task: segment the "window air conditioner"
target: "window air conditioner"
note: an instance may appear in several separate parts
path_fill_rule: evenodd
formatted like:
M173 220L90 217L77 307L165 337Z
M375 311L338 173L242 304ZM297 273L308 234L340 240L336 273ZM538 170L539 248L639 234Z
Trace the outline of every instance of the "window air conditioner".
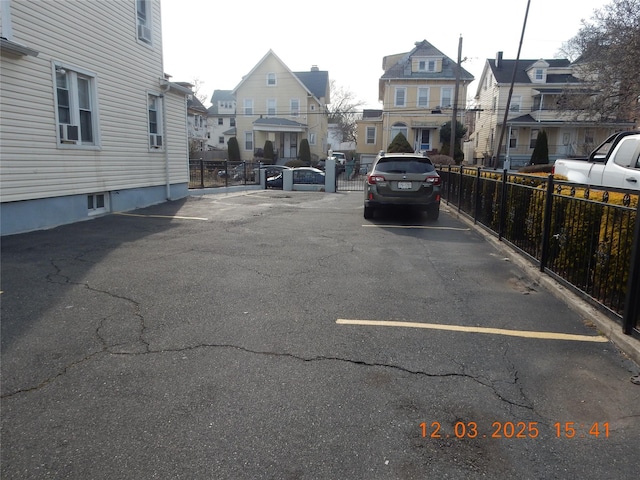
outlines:
M138 37L139 39L144 41L149 42L151 41L151 29L144 25L138 25Z
M79 139L78 126L74 125L66 124L59 124L60 142L65 143L76 143Z
M150 134L150 147L153 148L158 148L162 147L162 135L154 134Z

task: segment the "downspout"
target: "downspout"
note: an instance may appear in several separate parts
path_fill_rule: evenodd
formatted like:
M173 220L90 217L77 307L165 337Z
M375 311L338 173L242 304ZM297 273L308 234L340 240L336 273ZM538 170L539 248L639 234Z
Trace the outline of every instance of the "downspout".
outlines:
M166 115L167 101L165 94L164 93L161 95L162 99L162 129L164 141L165 179L165 195L167 200L171 200L170 176L169 171L169 157L167 137ZM161 87L165 93L169 91L170 87L169 83Z

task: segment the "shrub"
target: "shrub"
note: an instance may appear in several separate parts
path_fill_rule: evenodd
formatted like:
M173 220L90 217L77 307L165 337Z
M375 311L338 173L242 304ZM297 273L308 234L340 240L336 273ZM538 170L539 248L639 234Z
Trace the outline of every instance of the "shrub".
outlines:
M399 132L393 140L388 147L387 151L390 153L413 153L414 151L413 147L409 143L403 133Z
M433 155L428 155L434 165L454 165L456 164L455 160L451 157L447 155L439 154L435 154Z
M291 160L286 163L285 166L293 168L305 166L308 166L303 161L299 159L294 159L296 160Z
M537 137L535 145L532 154L530 163L533 165L548 164L549 162L548 143L546 131L542 130Z
M265 142L263 151L264 163L269 164L273 164L275 158L274 147L273 149L273 144L270 140L266 140Z
M231 137L228 142L228 160L233 162L237 162L241 161L240 151L238 142L236 137Z
M305 138L301 140L299 150L299 159L306 165L311 165L311 157L310 148L309 144L308 139Z

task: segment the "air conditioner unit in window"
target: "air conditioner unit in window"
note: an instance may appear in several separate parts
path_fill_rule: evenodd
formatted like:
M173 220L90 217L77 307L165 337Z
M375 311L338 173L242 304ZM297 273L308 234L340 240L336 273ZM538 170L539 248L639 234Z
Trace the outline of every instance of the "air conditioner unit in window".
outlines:
M144 25L138 25L138 38L146 42L151 42L151 29Z
M79 139L79 135L78 126L74 125L66 124L59 124L59 128L60 140L61 143L76 143Z
M162 147L162 135L154 134L150 134L150 147L153 148L158 148Z

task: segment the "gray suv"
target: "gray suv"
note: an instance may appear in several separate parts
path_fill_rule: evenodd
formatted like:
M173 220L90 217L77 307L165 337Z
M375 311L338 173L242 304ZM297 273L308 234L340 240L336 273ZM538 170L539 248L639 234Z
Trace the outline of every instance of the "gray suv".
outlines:
M430 219L437 220L439 213L441 180L429 158L415 153L380 153L376 158L371 171L368 175L365 189L364 210L364 219L372 219L377 209L399 206L416 208L425 211Z

